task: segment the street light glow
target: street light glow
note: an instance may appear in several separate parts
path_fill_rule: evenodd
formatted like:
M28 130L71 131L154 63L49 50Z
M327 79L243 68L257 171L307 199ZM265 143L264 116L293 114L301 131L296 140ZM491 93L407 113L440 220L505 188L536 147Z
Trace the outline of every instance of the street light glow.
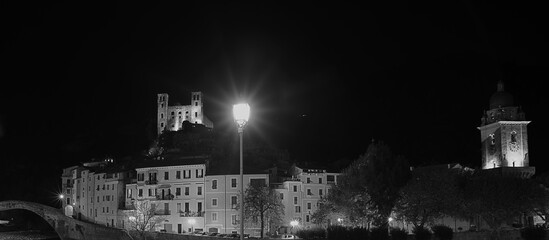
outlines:
M293 227L297 227L295 226L299 225L299 222L296 220L292 220L290 223L290 225Z
M248 120L250 115L250 108L248 104L246 103L241 103L233 105L233 112L234 118L237 123L240 126L238 127L243 127L244 123L245 125Z
M62 194L60 194L59 197L59 199L64 199L64 195Z

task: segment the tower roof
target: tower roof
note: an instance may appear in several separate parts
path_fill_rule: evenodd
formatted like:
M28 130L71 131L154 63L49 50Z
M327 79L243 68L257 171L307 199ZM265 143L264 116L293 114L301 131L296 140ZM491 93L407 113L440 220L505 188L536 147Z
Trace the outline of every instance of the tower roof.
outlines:
M497 92L493 93L491 97L490 98L490 109L500 108L505 107L513 106L514 103L514 99L512 95L504 90L504 83L500 80L497 85Z

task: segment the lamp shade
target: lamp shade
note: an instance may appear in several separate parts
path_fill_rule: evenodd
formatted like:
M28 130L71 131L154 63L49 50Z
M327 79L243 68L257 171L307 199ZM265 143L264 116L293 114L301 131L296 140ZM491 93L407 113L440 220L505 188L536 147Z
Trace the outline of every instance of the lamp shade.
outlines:
M246 103L242 103L238 104L235 104L233 107L233 113L235 121L239 124L244 124L248 121L250 114L250 108L248 104Z

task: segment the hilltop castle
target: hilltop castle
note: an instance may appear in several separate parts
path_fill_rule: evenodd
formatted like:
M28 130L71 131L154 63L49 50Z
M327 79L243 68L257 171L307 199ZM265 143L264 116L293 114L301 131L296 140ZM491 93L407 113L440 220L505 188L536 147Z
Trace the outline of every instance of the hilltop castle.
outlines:
M191 105L181 105L177 103L173 106L168 106L168 99L169 97L167 93L158 94L158 98L157 102L158 106L157 117L157 134L160 135L164 130L173 131L177 131L181 129L184 121L188 121L197 124L202 124L209 128L213 128L213 124L206 116L203 111L203 97L202 92L192 92L191 97Z

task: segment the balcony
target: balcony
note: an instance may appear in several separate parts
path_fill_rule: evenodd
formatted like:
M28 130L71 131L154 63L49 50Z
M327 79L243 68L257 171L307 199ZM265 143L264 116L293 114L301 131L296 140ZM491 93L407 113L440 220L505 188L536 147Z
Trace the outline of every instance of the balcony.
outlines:
M156 195L156 200L172 200L176 197L174 195L170 194L164 196L158 195Z
M154 213L154 215L169 215L171 214L170 210L162 209L158 209L160 210L156 210Z
M154 185L158 184L158 180L154 179L149 180L145 181L145 184L148 185Z
M194 212L189 211L187 212L181 211L179 213L181 218L182 217L204 217L205 212L204 211Z

